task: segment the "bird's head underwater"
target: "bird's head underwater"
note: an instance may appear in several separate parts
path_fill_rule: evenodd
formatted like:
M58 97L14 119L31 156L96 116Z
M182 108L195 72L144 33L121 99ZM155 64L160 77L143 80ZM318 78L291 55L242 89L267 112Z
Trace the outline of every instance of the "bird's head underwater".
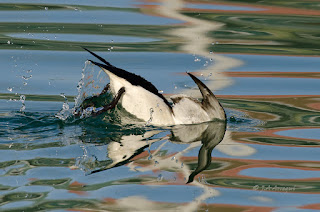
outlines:
M86 48L84 49L100 60L103 63L100 63L90 60L93 64L98 66L110 77L110 82L101 93L103 93L110 89L113 96L112 102L102 107L97 111L92 114L97 115L114 108L117 104L121 104L125 110L139 119L149 123L150 125L161 126L169 126L183 124L194 124L211 121L217 119L224 121L226 120L226 115L223 108L215 96L207 86L191 73L187 73L197 85L203 97L202 101L193 98L185 95L176 95L171 97L173 104L170 104L166 98L162 95L154 85L142 77L119 68L112 65L104 59Z

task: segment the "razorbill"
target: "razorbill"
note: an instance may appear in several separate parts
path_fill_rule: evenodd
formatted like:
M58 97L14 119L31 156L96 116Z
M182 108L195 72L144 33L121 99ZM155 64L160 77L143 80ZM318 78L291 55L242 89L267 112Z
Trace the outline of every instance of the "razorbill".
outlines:
M104 106L98 110L93 112L93 114L100 114L115 107L119 102L125 110L140 119L152 125L159 126L169 126L183 124L193 124L211 121L212 119L219 119L225 121L226 117L224 109L209 88L191 73L188 74L198 86L203 98L201 102L193 98L183 95L177 95L170 97L174 105L171 105L168 101L158 90L154 85L140 76L116 67L112 65L104 59L86 48L84 49L100 60L102 63L95 62L89 59L89 61L98 66L109 76L110 84L106 87L110 89L114 97L111 103Z

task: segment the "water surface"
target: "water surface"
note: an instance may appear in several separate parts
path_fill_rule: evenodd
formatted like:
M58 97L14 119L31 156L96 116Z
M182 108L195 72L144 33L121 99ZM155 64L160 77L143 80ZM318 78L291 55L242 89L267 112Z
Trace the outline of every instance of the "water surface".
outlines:
M320 195L319 126L320 122L319 69L319 8L314 1L222 1L218 4L210 4L206 1L161 0L156 2L123 0L119 1L82 0L78 1L1 1L0 63L2 76L0 80L0 174L1 211L224 211L242 210L261 211L315 211L318 207ZM219 98L227 113L227 126L218 121L199 125L158 128L149 123L127 124L134 120L120 106L105 115L80 119L70 115L70 109L78 103L76 97L93 95L100 92L109 80L96 66L85 64L86 59L94 59L80 47L86 47L96 52L114 65L140 75L150 81L167 97L173 94L182 93L197 97L201 96L195 85L185 72L189 71L198 76ZM80 92L76 89L82 78L86 84Z

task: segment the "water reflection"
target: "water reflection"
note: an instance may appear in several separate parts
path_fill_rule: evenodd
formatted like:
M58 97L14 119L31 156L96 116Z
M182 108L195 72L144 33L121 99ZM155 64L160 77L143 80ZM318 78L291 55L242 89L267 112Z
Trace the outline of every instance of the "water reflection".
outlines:
M1 11L0 20L6 20L6 22L34 23L69 23L82 24L86 23L89 24L93 22L100 24L134 24L145 25L156 24L161 25L182 23L173 19L147 16L140 13L129 12L111 11L102 10L88 11L61 11L49 10L44 12L42 11L19 11L19 13L14 13L6 11Z
M210 166L212 158L211 154L213 149L222 141L226 130L226 122L211 122L194 125L175 126L170 131L170 136L158 137L156 136L163 131L156 130L148 131L140 135L122 135L119 140L110 142L107 146L107 155L110 160L106 162L98 162L105 165L104 167L92 171L91 174L130 163L137 159L151 144L161 140L167 139L172 142L184 143L189 144L198 142L197 146L201 144L198 155L197 165L189 176L187 183L192 183L196 175L197 175ZM165 161L169 158L164 159L155 155L155 153L150 153L149 160L155 156L156 157L154 166L161 166L164 168ZM168 163L166 169L175 168L176 164L172 168ZM171 159L175 161L179 159L172 155ZM159 147L155 152L162 151ZM148 167L153 171L154 167ZM181 168L183 168L184 164L181 164Z
M316 1L251 1L247 4L221 0L222 9L234 8L239 11L229 10L219 11L214 8L202 8L204 1L163 0L142 2L143 6L129 0L115 1L60 0L52 1L26 1L18 0L13 4L7 0L0 0L3 19L1 23L2 35L2 72L0 102L0 167L1 211L71 210L86 211L131 211L135 210L210 211L249 210L253 211L318 209L319 203L319 142L317 138L320 119L320 108L317 82L319 62L318 53L319 11L315 11ZM206 136L202 136L210 127L194 126L193 136L175 129L133 128L125 129L116 124L110 126L97 118L69 124L54 120L54 115L61 107L60 93L74 94L81 67L88 55L77 52L83 44L82 35L98 38L94 35L127 36L156 39L160 41L118 43L112 53L107 53L110 60L140 75L146 76L158 87L166 88L163 93L171 93L188 84L178 75L168 78L172 72L196 71L206 79L211 89L225 89L218 93L224 106L228 107L227 111L229 119L228 128L222 141L211 151L214 158L208 168L203 152L209 154L211 147L216 145L214 139L206 143ZM23 33L73 34L75 40L35 40L5 36ZM18 112L22 102L6 101L12 98L20 100L17 93L26 93L26 113ZM93 50L106 51L110 47L102 43L85 41ZM21 77L30 69L34 70L27 86L23 86ZM197 175L192 183L186 185L190 175L202 167L207 167ZM105 19L106 13L117 16L124 15L130 19ZM239 7L263 9L259 11L240 11ZM77 23L81 16L91 23ZM90 172L108 167L108 170L85 175ZM38 23L58 14L66 17L55 17L43 23ZM183 24L169 26L170 22ZM153 17L145 14L158 15L162 17ZM235 82L233 86L227 89L231 82ZM185 93L194 91L189 87ZM202 141L194 141L201 137Z
M205 123L200 125L190 126L178 126L171 131L172 136L169 140L177 142L188 143L200 141L202 145L199 151L198 156L198 164L194 171L190 175L188 179L187 183L193 182L195 176L207 168L211 165L212 155L211 157L212 151L223 139L226 129L226 122L211 122L209 123Z
M20 38L36 40L51 40L58 41L79 42L86 42L119 43L131 43L146 42L150 42L159 41L159 39L147 38L138 37L130 36L100 35L80 34L77 34L79 35L63 33L65 34L54 33L56 34L48 33L11 33L5 35L15 38Z

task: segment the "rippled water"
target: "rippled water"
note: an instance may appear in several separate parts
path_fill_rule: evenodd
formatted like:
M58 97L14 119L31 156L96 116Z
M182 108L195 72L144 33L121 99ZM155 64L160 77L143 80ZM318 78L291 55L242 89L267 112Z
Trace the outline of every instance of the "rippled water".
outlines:
M320 8L317 1L205 1L162 0L158 1L111 0L51 1L14 1L0 0L0 49L1 74L0 85L0 177L1 211L246 211L316 211L320 209L320 189L319 134L320 130L319 35ZM93 58L80 47L87 47L105 58L114 65L143 76L152 83L167 96L180 93L201 97L195 85L185 72L189 71L198 76L218 97L227 112L227 126L219 121L197 125L161 128L141 123L132 124L134 118L129 115L120 106L104 115L86 118L76 118L67 113L74 105L74 98L80 96L76 86L82 78L85 82L80 95L89 96L100 92L108 80L99 69L84 62Z

